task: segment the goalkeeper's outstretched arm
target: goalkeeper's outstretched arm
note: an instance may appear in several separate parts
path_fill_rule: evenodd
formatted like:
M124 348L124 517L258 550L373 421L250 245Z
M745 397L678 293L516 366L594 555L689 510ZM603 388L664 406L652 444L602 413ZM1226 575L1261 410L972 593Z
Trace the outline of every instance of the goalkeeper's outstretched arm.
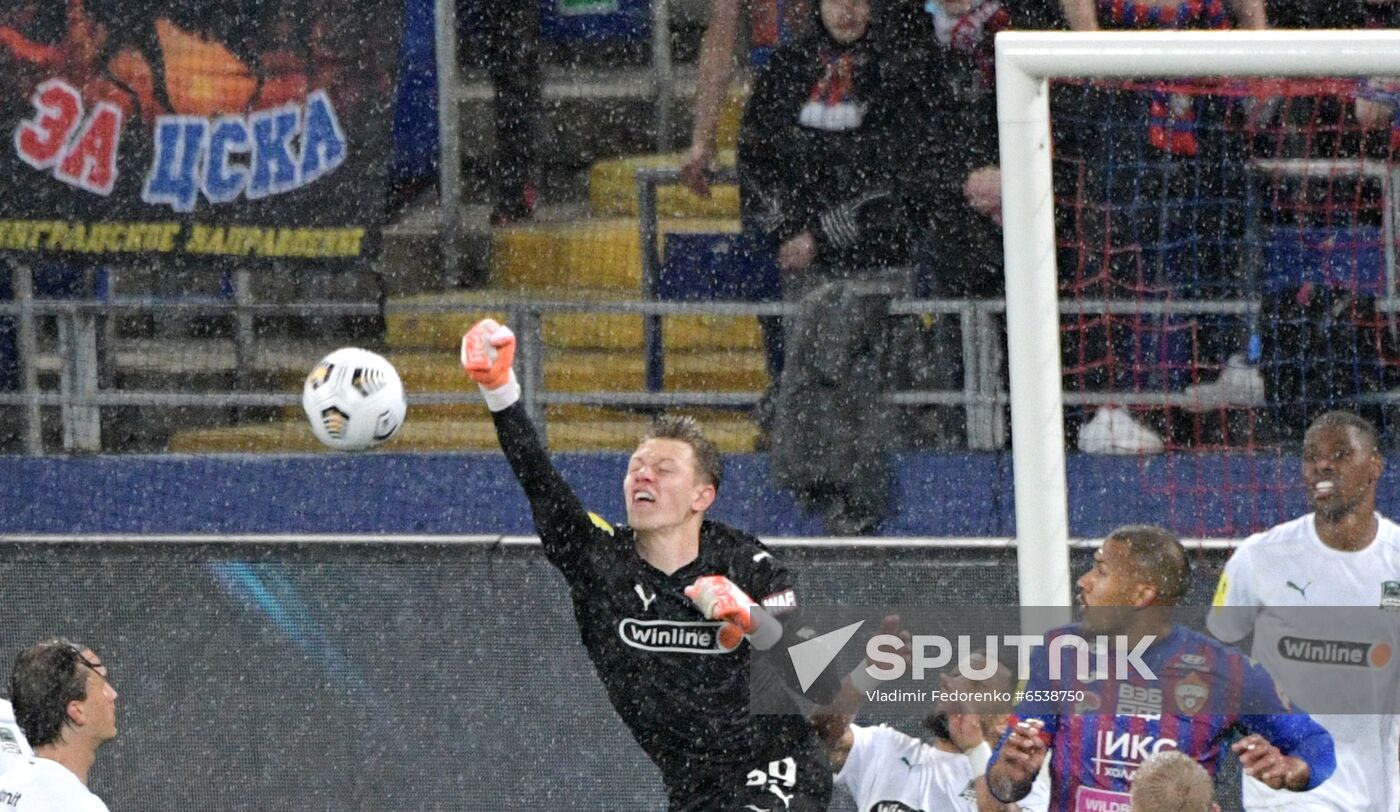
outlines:
M530 503L535 525L549 560L562 568L569 557L570 547L586 540L595 527L587 511L570 486L555 467L520 402L521 389L512 367L517 339L509 328L491 319L478 321L464 336L461 349L461 362L465 371L478 385L494 420L498 439L515 476L522 486Z

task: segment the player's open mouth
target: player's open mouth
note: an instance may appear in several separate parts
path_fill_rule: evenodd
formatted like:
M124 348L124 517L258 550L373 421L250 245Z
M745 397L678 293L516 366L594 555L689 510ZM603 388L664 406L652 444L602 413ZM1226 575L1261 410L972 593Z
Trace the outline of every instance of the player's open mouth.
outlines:
M656 500L654 494L648 491L638 491L633 494L632 502L637 503L641 502L654 503Z
M1312 490L1314 495L1319 496L1327 496L1333 493L1335 486L1332 481L1321 481L1314 484Z

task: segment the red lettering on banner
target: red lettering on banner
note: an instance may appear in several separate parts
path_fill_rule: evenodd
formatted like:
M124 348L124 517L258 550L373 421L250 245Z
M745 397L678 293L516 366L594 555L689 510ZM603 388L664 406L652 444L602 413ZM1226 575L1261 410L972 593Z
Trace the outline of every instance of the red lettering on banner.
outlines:
M62 80L51 79L39 85L31 99L36 111L35 116L22 122L14 133L13 141L19 157L32 167L42 170L51 169L56 178L66 183L100 195L111 194L117 175L117 155L122 126L122 114L118 106L105 102L98 102L84 124L84 108L80 92Z
M36 111L35 118L22 121L15 133L14 140L17 152L25 162L39 169L46 169L57 163L70 137L80 122L83 112L81 97L75 89L61 80L50 80L38 85L31 99Z
M89 191L104 195L109 194L113 189L117 173L116 166L117 148L120 135L122 114L119 108L106 102L99 102L95 108L92 116L70 150L66 152L54 175L61 180Z

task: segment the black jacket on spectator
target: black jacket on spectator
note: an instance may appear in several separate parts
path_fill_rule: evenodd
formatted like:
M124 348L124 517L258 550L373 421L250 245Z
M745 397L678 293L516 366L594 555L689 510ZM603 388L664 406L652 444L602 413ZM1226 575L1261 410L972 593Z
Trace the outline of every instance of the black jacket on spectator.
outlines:
M952 191L952 178L940 178L937 155L945 146L936 127L946 102L938 97L942 85L929 81L930 62L922 55L882 45L876 24L862 40L845 46L833 41L818 22L812 35L779 48L757 77L740 128L738 154L741 206L745 230L772 241L774 247L806 230L812 233L817 243L817 267L849 269L911 264L913 240L927 228L933 208Z
M961 185L974 170L999 165L998 136L994 67L994 36L1029 14L1021 4L1013 11L997 0L975 3L972 11L960 19L945 43L933 21L928 28L926 47L935 50L939 71L929 78L940 85L939 96L950 99L942 128L956 148L947 150L939 168L954 187L949 198L933 212L933 238L926 243L926 293L936 298L999 298L1004 295L1003 239L1000 225L970 206L961 191ZM958 246L958 251L948 251L948 245Z

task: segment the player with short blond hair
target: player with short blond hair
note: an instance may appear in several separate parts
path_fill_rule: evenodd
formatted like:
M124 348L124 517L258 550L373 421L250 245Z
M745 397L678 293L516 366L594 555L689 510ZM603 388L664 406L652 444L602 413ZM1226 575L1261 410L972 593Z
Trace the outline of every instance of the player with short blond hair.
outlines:
M818 812L827 808L832 781L826 752L809 722L798 712L760 716L750 713L750 650L795 642L775 617L796 606L793 577L754 536L706 518L723 478L719 455L691 418L659 420L633 451L622 483L628 524L616 527L587 510L551 461L520 401L520 387L511 368L516 339L509 329L490 319L478 322L463 338L461 363L482 391L508 462L528 497L545 555L567 581L583 643L617 713L662 774L672 810L782 809L788 812ZM830 680L805 693L821 702L824 691L834 695L838 686ZM779 675L795 685L796 675Z
M1214 788L1212 779L1203 767L1193 759L1178 751L1167 751L1149 757L1136 772L1131 791L1131 809L1135 812L1220 812L1213 796Z

